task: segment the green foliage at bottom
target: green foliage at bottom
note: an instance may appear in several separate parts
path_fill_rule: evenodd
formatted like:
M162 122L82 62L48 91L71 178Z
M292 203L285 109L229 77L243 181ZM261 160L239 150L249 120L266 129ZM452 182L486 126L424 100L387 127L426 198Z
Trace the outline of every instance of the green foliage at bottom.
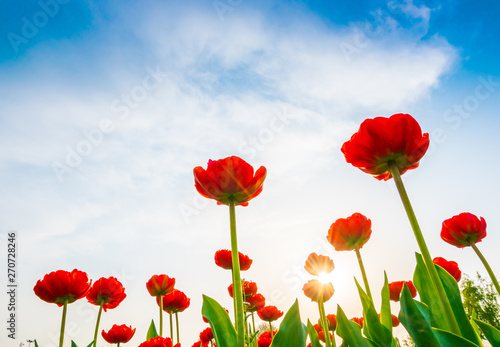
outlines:
M218 347L233 347L237 346L237 334L226 311L218 302L211 298L204 295L203 296L202 315L208 320Z
M299 308L298 303L298 299L295 302L287 312L271 345L271 347L288 347L292 346L297 347L305 347L307 338L307 329L305 325L301 322Z

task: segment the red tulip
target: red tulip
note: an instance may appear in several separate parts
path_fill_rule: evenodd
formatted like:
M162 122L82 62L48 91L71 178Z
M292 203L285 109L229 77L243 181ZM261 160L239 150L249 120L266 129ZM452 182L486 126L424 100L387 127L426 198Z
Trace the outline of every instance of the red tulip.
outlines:
M255 282L247 281L242 281L243 289L243 300L245 301L247 300L255 294L256 294L257 290L257 286ZM228 288L229 295L233 298L233 284L231 284Z
M486 236L486 220L482 217L479 218L471 213L462 213L446 220L442 223L441 238L448 243L460 248L479 242Z
M159 336L156 337L151 339L140 344L138 347L172 347L173 345L172 341L170 338L166 338ZM179 343L174 346L175 347L180 347Z
M331 226L328 232L327 239L337 251L345 251L354 250L358 247L361 248L369 239L371 235L371 220L359 213L354 213L353 215L344 219L344 218L337 219Z
M174 289L170 292L162 297L163 305L163 311L170 313L182 312L190 306L190 299L186 295L186 294L179 290ZM156 300L159 306L159 296Z
M233 269L232 262L232 252L226 249L222 249L217 251L214 258L216 265L224 269ZM240 270L245 271L249 269L253 261L246 255L245 255L238 251Z
M175 282L175 278L171 278L164 274L159 275L154 275L150 278L146 284L146 286L151 296L163 296L170 292L174 289Z
M312 253L307 257L306 263L304 267L307 272L313 276L317 276L322 273L331 273L335 267L333 261L328 256L318 255L316 253Z
M270 322L274 321L278 319L283 315L282 311L278 310L276 306L266 306L257 311L257 314L261 320L265 321Z
M263 307L265 306L265 298L260 294L256 293L249 298L245 301L248 305L247 307L246 305L246 311L249 312L253 312L257 311Z
M391 314L392 324L393 327L395 327L399 326L400 323L398 317L393 314ZM377 315L380 317L380 314Z
M336 316L335 314L327 314L326 317L328 325L328 330L331 331L335 331L337 325L337 321ZM321 320L321 318L318 322L319 325Z
M65 302L72 303L86 295L91 285L92 281L89 281L87 274L74 268L71 272L60 270L46 274L42 280L38 280L33 289L36 295L41 299L49 303L54 303L61 307Z
M360 126L358 132L353 135L350 140L344 143L341 149L347 161L364 172L372 175L379 180L389 180L392 176L389 169L388 161L393 161L397 166L401 175L408 170L417 168L420 160L426 152L429 146L429 136L427 132L423 134L417 121L411 116L407 114L395 114L388 118L384 117L377 117L373 119L366 119Z
M434 264L438 265L445 269L448 273L454 277L457 282L459 282L461 278L461 271L458 266L458 264L454 261L448 261L445 259L441 257L435 257L433 260Z
M106 341L111 344L125 343L131 340L135 333L136 329L130 326L122 325L118 325L114 324L110 330L106 333L103 329L101 334Z
M101 278L94 283L88 292L86 297L88 301L92 304L99 306L102 304L105 312L109 309L115 308L125 299L126 295L124 291L124 288L120 282L114 277L107 278Z
M319 324L312 325L316 331L318 335L318 339L323 342L325 342L325 335L323 330ZM329 332L330 337L330 341L332 341L333 337L334 336L330 333Z
M389 283L390 299L391 300L397 302L400 300L400 296L404 285L405 283L407 285L413 298L417 295L417 291L412 282L413 281L396 281L394 282Z
M350 319L352 321L358 323L361 327L361 328L363 327L364 319L363 317L354 317Z
M323 283L318 280L314 279L307 282L303 287L304 294L308 297L313 301L318 302L322 297L322 301L325 302L331 298L334 293L334 289L332 283Z
M214 161L209 160L206 170L199 166L194 168L195 186L198 192L204 197L217 200L218 204L224 204L229 205L229 200L234 199L236 205L248 206L248 201L259 195L263 188L263 183L266 176L266 168L262 166L254 173L254 168L242 159L236 156L226 158Z
M199 336L202 343L209 342L214 338L214 336L211 328L209 327L207 328L201 332Z

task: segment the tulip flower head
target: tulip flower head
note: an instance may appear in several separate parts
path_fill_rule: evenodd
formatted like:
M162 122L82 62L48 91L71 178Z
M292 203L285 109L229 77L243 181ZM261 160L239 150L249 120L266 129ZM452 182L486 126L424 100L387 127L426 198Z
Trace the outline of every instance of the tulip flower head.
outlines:
M335 331L337 326L337 322L336 315L334 314L327 314L326 317L328 325L328 330L331 331ZM321 318L318 322L318 326L320 323Z
M201 342L203 343L210 342L214 337L212 330L210 327L208 327L200 333L199 337Z
M190 306L190 300L185 293L177 289L173 289L173 290L164 296L162 296L163 309L165 312L172 313L182 312ZM159 306L159 296L156 300Z
M454 277L457 282L459 282L461 278L461 271L458 266L458 264L454 261L448 261L445 259L441 257L436 257L433 259L433 263L440 266L446 270L450 275Z
M102 336L104 340L111 344L125 343L131 340L135 333L136 329L131 327L124 324L122 325L118 325L114 324L108 331L102 330Z
M167 294L173 290L175 285L175 278L171 278L166 275L162 274L163 275L154 275L150 278L146 284L146 286L151 296L163 296Z
M442 223L441 238L446 242L457 247L462 248L480 242L486 235L486 220L482 217L479 218L471 213L462 213L446 220Z
M72 303L86 295L91 285L92 281L89 281L87 274L85 272L75 269L70 272L62 270L55 271L45 275L42 280L38 280L33 289L36 295L41 299L49 303L55 303L60 307L64 305L64 303Z
M328 232L327 239L337 251L345 251L354 250L357 248L361 248L369 239L371 235L371 220L359 213L355 213L349 217L337 219L331 226Z
M245 301L249 299L254 295L256 294L257 290L257 286L255 282L249 281L242 281L243 291L243 300ZM233 298L233 284L231 284L228 288L229 295Z
M274 321L278 319L283 315L282 311L278 310L276 306L266 306L257 311L257 314L261 320L268 322L270 322Z
M377 117L373 119L366 119L360 126L358 132L353 135L350 140L344 143L341 150L345 157L346 161L364 172L374 176L377 180L387 180L392 178L389 168L389 162L394 162L401 175L408 170L417 168L421 159L426 152L429 146L429 133L422 134L420 126L416 120L411 116L407 114L395 114L388 118L384 117Z
M115 308L124 300L126 296L124 288L120 282L114 277L107 278L101 278L94 283L91 287L86 297L88 301L92 304L99 306L103 305L103 308L105 312L109 309Z
M216 265L224 269L233 269L232 260L232 251L225 249L221 249L223 250L218 250L215 254L214 258ZM253 261L247 256L238 251L240 270L245 271L249 269Z
M350 319L352 321L358 324L363 328L364 318L362 317L354 317Z
M322 299L322 302L326 302L331 298L334 293L334 289L332 283L323 283L316 279L314 279L309 281L305 284L302 289L305 295L313 301L318 302Z
M405 283L407 285L413 298L417 295L417 291L412 281L397 281L389 283L390 299L391 300L397 302L400 300L400 296L404 285Z
M242 159L236 156L233 156L214 161L209 160L206 170L199 166L194 168L195 186L198 192L204 197L216 200L218 204L222 204L229 205L229 201L233 199L236 205L247 206L249 201L257 196L261 193L266 175L266 168L262 166L254 173L253 167Z
M179 343L174 346L173 345L172 341L170 338L166 338L159 336L156 337L151 339L140 344L138 347L180 347L180 343Z
M248 305L246 305L246 311L249 312L253 312L257 311L263 307L265 306L265 300L264 296L258 293L256 293L249 298L244 302Z
M312 253L307 257L306 263L304 267L306 271L310 274L314 276L318 276L323 273L328 274L332 272L335 267L332 258L331 260L328 256L318 255L316 253Z

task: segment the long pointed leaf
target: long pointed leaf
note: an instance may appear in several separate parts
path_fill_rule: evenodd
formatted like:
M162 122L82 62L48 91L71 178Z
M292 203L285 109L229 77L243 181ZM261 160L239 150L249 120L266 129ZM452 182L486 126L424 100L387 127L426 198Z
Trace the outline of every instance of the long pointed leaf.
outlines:
M224 309L218 302L211 298L204 295L203 296L202 315L209 321L217 346L222 347L233 347L237 346L237 335L235 330L227 313Z
M311 346L314 347L323 347L321 343L319 342L319 338L318 334L316 330L309 320L308 319L307 330L308 328L309 337L311 341Z
M348 347L369 347L371 346L367 340L362 336L361 332L361 328L358 324L347 319L345 314L339 305L337 308L337 335L341 337L344 340L342 344L343 345L347 342Z
M452 333L451 332L439 329L433 328L433 330L441 345L442 346L449 346L472 347L479 347L478 345L462 337Z
M399 319L410 335L415 343L416 347L440 347L431 325L430 318L430 313L427 305L424 304L413 299L406 283L403 288L400 300L401 308L399 315Z
M493 347L500 347L500 331L494 327L489 324L476 319L473 319L474 321L480 328L484 334L486 338L490 343Z
M292 346L301 347L305 347L307 339L307 329L305 325L301 322L299 308L297 299L286 314L272 343L270 347L288 347Z
M154 320L152 320L149 328L147 333L146 340L148 341L153 338L157 337L158 335L154 322Z
M392 318L390 306L390 293L387 276L386 272L384 270L384 285L381 293L382 299L381 310L381 314L380 318L382 324L388 329L392 332Z

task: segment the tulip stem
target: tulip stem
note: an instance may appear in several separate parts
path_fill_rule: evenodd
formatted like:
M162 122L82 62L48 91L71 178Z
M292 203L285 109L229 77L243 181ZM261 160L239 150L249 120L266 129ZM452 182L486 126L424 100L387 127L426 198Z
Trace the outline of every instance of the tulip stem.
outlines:
M477 247L475 243L471 242L470 245L476 253L485 267L499 295L500 295L500 286L496 277L492 270L487 261Z
M176 333L177 343L179 343L179 327L178 312L175 312L176 326Z
M318 305L320 314L321 326L323 330L326 344L326 347L332 347L332 342L330 339L329 329L329 325L327 321L325 312L323 299L322 294L318 301ZM335 346L335 342L333 339L333 346Z
M271 339L272 341L274 337L273 332L273 327L271 322L269 320L268 324L269 322L270 333Z
M170 324L170 337L173 342L173 321L172 314L173 313L169 312Z
M159 321L160 325L159 330L159 335L162 336L163 332L163 297L161 294L159 297Z
M64 336L65 326L66 317L67 309L67 305L68 303L66 299L64 302L63 309L63 311L61 325L60 336L59 347L63 347Z
M439 302L441 303L446 320L447 325L450 331L460 336L462 336L457 322L442 283L432 259L419 225L403 183L398 167L394 161L389 161L388 164L390 172L393 178L411 225L417 242L433 284L439 296Z
M94 336L93 346L96 347L98 334L100 321L104 304L105 303L101 303L100 306L98 313L96 325Z
M373 303L373 300L370 289L366 273L363 263L358 245L354 246L356 247L355 250L359 265L361 270L362 276L366 291L367 294Z
M239 256L237 244L236 222L235 211L235 201L234 197L229 198L230 222L231 246L232 257L233 277L233 296L235 304L235 322L237 334L237 347L245 347L245 328L242 293L242 284L240 274Z

